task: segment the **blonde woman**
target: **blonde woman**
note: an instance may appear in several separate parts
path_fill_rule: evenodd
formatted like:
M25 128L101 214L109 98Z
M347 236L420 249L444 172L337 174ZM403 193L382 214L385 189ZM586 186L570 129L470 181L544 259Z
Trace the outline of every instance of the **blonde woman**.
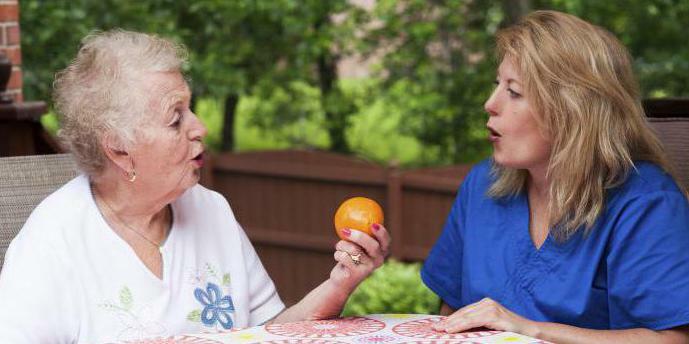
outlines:
M423 266L422 279L444 301L440 312L448 317L434 326L437 331L457 332L479 327L516 332L559 343L689 343L689 205L684 191L676 183L662 148L646 123L628 52L613 35L574 16L550 11L537 11L496 35L499 60L495 90L484 106L489 115L487 126L494 151L492 159L476 166L464 180L443 232Z

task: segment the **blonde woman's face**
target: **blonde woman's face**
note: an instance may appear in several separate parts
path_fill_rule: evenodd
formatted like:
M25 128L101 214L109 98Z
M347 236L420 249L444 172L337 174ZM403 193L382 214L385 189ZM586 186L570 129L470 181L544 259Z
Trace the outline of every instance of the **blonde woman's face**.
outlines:
M498 68L495 88L492 94L484 106L489 115L487 126L489 133L489 139L493 145L493 158L496 163L509 168L522 169L527 169L533 172L540 169L546 170L551 148L551 142L538 127L532 107L526 97L521 77L510 59L505 58Z
M137 174L136 182L142 194L168 202L178 197L186 190L198 182L203 161L204 149L202 139L207 133L207 129L190 109L190 90L181 74L174 72L154 72L141 77L149 98L148 108L150 122L142 131L144 136L131 153Z

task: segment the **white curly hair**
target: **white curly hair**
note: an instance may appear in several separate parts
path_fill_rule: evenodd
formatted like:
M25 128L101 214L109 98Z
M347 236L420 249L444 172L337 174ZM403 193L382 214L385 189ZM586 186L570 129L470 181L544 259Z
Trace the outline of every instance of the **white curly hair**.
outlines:
M125 150L133 144L141 137L136 130L144 127L151 114L146 108L150 100L141 78L151 72L182 72L182 68L187 59L187 52L184 46L167 39L148 34L116 29L103 32L95 32L85 37L75 58L65 69L57 73L53 84L55 109L59 117L61 128L58 135L65 147L73 154L78 165L88 175L98 175L105 168L106 157L101 147L101 141L104 135L109 135Z

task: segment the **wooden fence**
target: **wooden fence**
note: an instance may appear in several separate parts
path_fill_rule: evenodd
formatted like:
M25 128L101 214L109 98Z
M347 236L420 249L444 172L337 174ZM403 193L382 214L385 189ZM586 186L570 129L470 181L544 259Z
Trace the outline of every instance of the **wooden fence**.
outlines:
M289 304L293 304L327 278L334 264L333 253L337 238L334 232L332 218L337 207L343 200L355 196L364 196L377 200L385 209L385 224L393 236L391 256L404 261L418 261L424 258L440 233L460 183L470 166L461 166L407 171L384 167L357 159L324 152L310 151L274 151L220 155L213 158L204 181L228 199L236 216L250 238L284 301Z

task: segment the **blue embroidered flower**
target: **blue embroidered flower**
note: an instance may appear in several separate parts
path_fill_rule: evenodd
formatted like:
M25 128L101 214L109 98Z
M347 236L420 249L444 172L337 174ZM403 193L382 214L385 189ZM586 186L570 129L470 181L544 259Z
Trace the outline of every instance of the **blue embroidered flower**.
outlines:
M216 284L208 282L205 292L202 288L196 288L194 292L195 297L204 307L200 316L203 323L207 326L212 326L218 321L224 329L228 329L232 328L233 324L230 313L234 312L234 306L230 295L222 296L222 291Z

